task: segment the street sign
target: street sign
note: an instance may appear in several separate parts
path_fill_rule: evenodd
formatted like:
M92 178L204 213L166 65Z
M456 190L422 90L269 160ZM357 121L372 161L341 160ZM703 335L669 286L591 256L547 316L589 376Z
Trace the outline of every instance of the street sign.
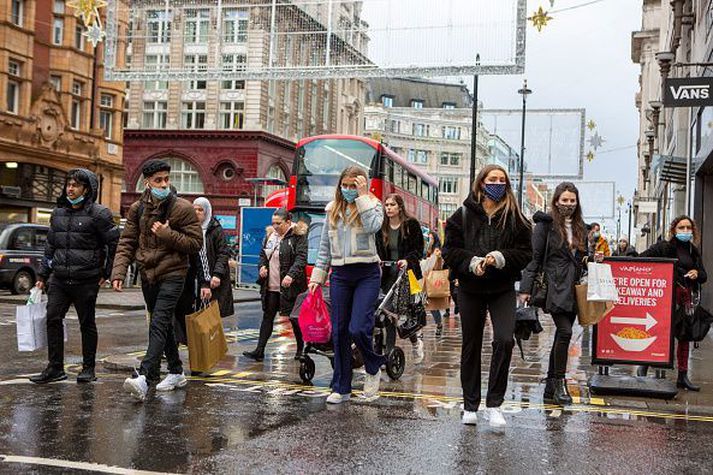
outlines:
M695 107L713 105L713 77L696 77L694 78L667 78L664 84L664 106L673 108L678 107Z
M608 258L605 263L611 265L613 277L619 293L619 299L610 313L594 328L592 362L596 365L627 364L641 364L669 368L673 368L673 346L672 317L674 306L674 259L648 259Z

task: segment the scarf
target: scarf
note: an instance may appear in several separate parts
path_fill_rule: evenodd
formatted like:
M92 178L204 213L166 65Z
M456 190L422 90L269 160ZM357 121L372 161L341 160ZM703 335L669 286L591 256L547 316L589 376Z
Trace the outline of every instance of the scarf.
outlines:
M200 260L206 282L211 280L209 264L207 256L206 241L206 233L212 217L212 206L208 199L204 197L200 197L193 200L193 205L199 205L204 211L204 218L201 225L203 236L203 242L202 247L199 253Z

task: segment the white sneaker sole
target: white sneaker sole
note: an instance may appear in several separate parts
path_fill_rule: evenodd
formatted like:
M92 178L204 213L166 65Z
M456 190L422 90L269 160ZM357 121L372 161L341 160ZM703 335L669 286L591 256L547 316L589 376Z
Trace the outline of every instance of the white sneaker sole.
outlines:
M377 393L377 394L370 395L362 394L359 396L360 400L367 402L370 402L376 400L380 398L380 394Z
M171 386L163 386L157 385L155 390L165 392L172 391L176 389L185 387L189 381L185 380L181 382Z
M146 398L146 394L137 386L133 384L129 381L125 381L123 385L124 390L128 391L132 396L138 400L143 402Z
M343 398L339 400L331 400L327 399L326 402L328 404L336 405L345 403L349 401L351 399L349 398Z

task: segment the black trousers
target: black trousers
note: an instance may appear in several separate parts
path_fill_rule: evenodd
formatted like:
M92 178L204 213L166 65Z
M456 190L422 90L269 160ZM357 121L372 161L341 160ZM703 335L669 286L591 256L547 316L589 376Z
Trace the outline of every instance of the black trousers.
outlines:
M145 375L149 381L158 381L160 377L160 371L161 357L165 352L169 373L180 374L183 370L174 333L173 321L177 303L181 295L185 279L181 277L176 277L153 283L142 282L142 290L147 307L151 317L148 348L140 367L140 374Z
M565 379L568 351L572 335L572 327L576 317L576 313L553 313L552 315L556 328L555 336L550 354L548 371L547 378Z
M463 340L461 355L461 380L464 398L464 409L468 411L477 411L481 400L481 364L483 335L486 318L489 312L493 329L492 354L486 403L486 407L499 407L503 402L506 393L514 340L516 298L514 289L498 294L471 294L459 289L459 306Z
M261 323L257 351L263 353L268 341L272 334L274 325L274 321L280 307L280 293L273 291L266 291L264 298L264 309L263 318ZM302 352L304 345L302 334L297 320L289 318L290 322L292 326L297 345L297 351Z
M94 367L98 340L98 336L95 319L95 310L97 297L99 289L99 280L75 284L68 284L53 277L48 281L47 328L48 350L49 365L57 369L64 369L64 332L63 321L70 306L74 305L79 319L82 343L83 365L87 367Z

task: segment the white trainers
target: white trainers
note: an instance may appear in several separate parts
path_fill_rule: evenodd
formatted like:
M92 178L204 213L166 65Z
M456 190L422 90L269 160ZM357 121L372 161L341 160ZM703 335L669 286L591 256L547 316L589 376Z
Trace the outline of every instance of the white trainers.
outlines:
M379 397L379 390L381 375L381 369L379 369L376 374L372 375L367 373L365 377L363 392L361 398L369 400L373 400Z
M425 356L424 348L424 344L423 340L419 338L413 346L413 350L414 364L420 364L423 360Z
M333 392L327 397L326 402L329 404L340 404L346 402L350 399L351 394L341 394L334 392Z
M146 397L148 390L148 386L145 375L141 375L133 379L130 377L125 380L123 386L124 390L128 392L133 396L140 401L144 401Z
M507 423L499 407L494 408L486 408L484 412L484 416L486 420L488 420L490 427L503 427L507 425Z
M465 425L476 425L477 423L477 412L473 411L468 411L464 410L462 418L462 423Z
M188 382L183 373L178 374L168 374L161 382L157 384L156 389L158 391L171 391L186 386L187 382Z

